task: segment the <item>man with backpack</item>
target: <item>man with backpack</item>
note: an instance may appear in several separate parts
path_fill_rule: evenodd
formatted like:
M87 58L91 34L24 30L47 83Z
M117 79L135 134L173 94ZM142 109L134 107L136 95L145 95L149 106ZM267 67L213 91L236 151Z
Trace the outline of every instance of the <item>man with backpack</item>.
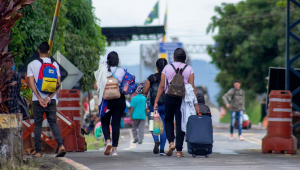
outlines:
M33 61L28 65L27 76L29 80L29 85L32 90L33 94L32 99L33 107L33 111L35 126L34 132L35 138L35 145L36 153L33 157L41 157L41 135L43 118L43 114L45 113L49 124L55 137L56 141L58 144L57 153L57 157L62 157L66 154L65 149L63 145L63 139L59 128L56 121L56 94L60 86L60 70L58 64L48 57L50 52L49 50L49 46L47 42L44 42L40 44L38 51L39 55L39 59Z
M233 84L234 88L232 88L222 97L223 101L226 106L227 109L230 109L231 120L230 129L230 140L233 140L233 130L235 122L236 117L238 121L238 140L239 140L243 141L244 139L242 136L242 128L243 116L245 109L245 96L244 91L240 88L241 84L239 81L240 80L235 80Z

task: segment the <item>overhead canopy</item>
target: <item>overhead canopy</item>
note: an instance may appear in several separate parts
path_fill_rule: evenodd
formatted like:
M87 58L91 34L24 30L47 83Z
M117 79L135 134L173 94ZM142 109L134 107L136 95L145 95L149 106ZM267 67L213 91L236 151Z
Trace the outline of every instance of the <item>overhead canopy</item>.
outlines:
M120 45L125 44L125 45L129 42L133 40L157 40L161 38L162 38L165 33L165 29L164 26L136 26L132 27L102 27L102 34L106 36L109 47L111 45Z

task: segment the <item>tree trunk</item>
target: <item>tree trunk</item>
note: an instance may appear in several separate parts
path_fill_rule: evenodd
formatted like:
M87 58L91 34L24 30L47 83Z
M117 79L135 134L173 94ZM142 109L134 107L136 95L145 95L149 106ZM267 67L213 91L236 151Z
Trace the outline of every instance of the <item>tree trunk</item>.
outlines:
M18 113L19 114L0 114L0 169L15 169L18 167L22 166L23 158L23 151L22 130L22 114Z

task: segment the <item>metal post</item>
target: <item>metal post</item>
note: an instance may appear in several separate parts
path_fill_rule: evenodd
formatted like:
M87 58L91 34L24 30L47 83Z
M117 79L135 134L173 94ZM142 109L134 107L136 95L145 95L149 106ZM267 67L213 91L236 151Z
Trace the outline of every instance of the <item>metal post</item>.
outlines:
M49 41L50 51L49 55L50 57L51 53L53 45L54 36L57 24L57 22L61 6L61 0L57 0L56 8L55 10L53 22L51 31Z
M142 58L143 50L142 52L143 48L143 44L141 44L140 47L140 83L142 80L142 66L143 62Z
M285 71L286 71L285 75L286 79L285 84L285 89L288 90L289 90L289 69L290 65L289 61L290 63L289 54L289 36L290 36L289 34L290 30L289 25L290 27L290 0L287 0L287 6L286 10L287 8L286 29L286 61L285 65L286 67Z

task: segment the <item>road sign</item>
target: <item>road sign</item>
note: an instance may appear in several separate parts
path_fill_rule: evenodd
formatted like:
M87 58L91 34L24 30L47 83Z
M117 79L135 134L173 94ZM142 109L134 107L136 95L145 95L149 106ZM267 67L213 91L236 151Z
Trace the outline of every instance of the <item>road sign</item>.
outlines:
M83 75L83 73L76 67L66 58L58 51L57 51L53 58L57 60L57 62L63 66L67 71L68 72L68 76L62 81L62 89L72 89L82 77Z
M175 49L180 48L182 48L182 43L161 43L160 42L159 47L160 58L166 58L169 62L170 64L174 62L173 60L173 56Z

